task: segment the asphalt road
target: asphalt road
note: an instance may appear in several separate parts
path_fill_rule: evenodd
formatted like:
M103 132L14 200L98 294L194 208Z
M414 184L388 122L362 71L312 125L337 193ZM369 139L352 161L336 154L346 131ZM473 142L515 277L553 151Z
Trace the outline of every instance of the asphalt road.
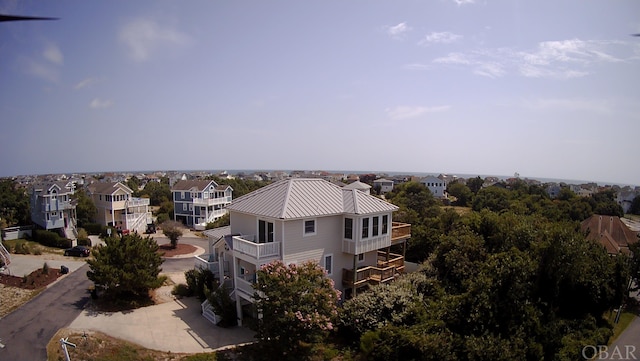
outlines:
M90 300L90 294L86 291L93 283L85 276L89 265L84 265L42 292L35 298L0 320L0 341L5 347L0 349L0 360L24 361L41 360L46 360L46 345L58 330L67 326L79 315L85 305Z

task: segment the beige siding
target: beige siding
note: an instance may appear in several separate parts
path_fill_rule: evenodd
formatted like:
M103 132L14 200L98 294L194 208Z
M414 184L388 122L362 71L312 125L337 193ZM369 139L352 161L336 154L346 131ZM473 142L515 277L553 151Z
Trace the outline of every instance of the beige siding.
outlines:
M256 217L248 215L235 212L230 212L230 221L231 229L234 234L238 234L253 235L257 234L257 224Z

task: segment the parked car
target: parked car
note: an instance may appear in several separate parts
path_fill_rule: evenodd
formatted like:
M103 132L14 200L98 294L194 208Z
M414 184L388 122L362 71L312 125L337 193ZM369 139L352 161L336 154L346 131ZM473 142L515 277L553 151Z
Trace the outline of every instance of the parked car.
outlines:
M90 252L90 249L84 246L76 246L65 250L64 255L65 256L85 257L89 256Z

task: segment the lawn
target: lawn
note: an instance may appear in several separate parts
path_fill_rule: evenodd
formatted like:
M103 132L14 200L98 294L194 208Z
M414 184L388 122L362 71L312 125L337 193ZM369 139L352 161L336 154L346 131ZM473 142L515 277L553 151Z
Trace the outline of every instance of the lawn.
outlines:
M17 254L32 254L37 255L45 253L51 254L64 255L64 249L52 247L45 246L37 242L23 239L17 239L15 240L7 240L3 241L4 246L8 249L10 253Z

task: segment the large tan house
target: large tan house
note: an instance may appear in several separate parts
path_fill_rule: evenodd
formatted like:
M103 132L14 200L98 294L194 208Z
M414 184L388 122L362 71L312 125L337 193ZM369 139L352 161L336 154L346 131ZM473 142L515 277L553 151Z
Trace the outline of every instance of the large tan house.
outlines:
M149 209L150 202L148 198L141 198L133 197L133 190L120 182L100 182L90 184L87 188L92 199L97 209L97 213L95 221L105 226L112 226L124 230L128 230L132 232L144 233L146 229L147 224L152 223L152 215Z
M254 301L252 283L257 281L255 275L260 266L276 260L281 260L286 264L299 263L310 260L320 264L345 298L353 297L359 290L372 284L390 282L404 271L404 253L407 241L410 237L411 225L392 222L392 214L398 207L381 199L356 189L346 189L322 179L293 178L276 182L234 200L227 208L230 214L230 226L225 235L214 231L206 233L211 241L210 253L197 258L202 267L208 267L222 279L228 279L236 299L238 319L241 324L244 313L250 314L250 304ZM398 252L393 254L390 248L397 244Z

